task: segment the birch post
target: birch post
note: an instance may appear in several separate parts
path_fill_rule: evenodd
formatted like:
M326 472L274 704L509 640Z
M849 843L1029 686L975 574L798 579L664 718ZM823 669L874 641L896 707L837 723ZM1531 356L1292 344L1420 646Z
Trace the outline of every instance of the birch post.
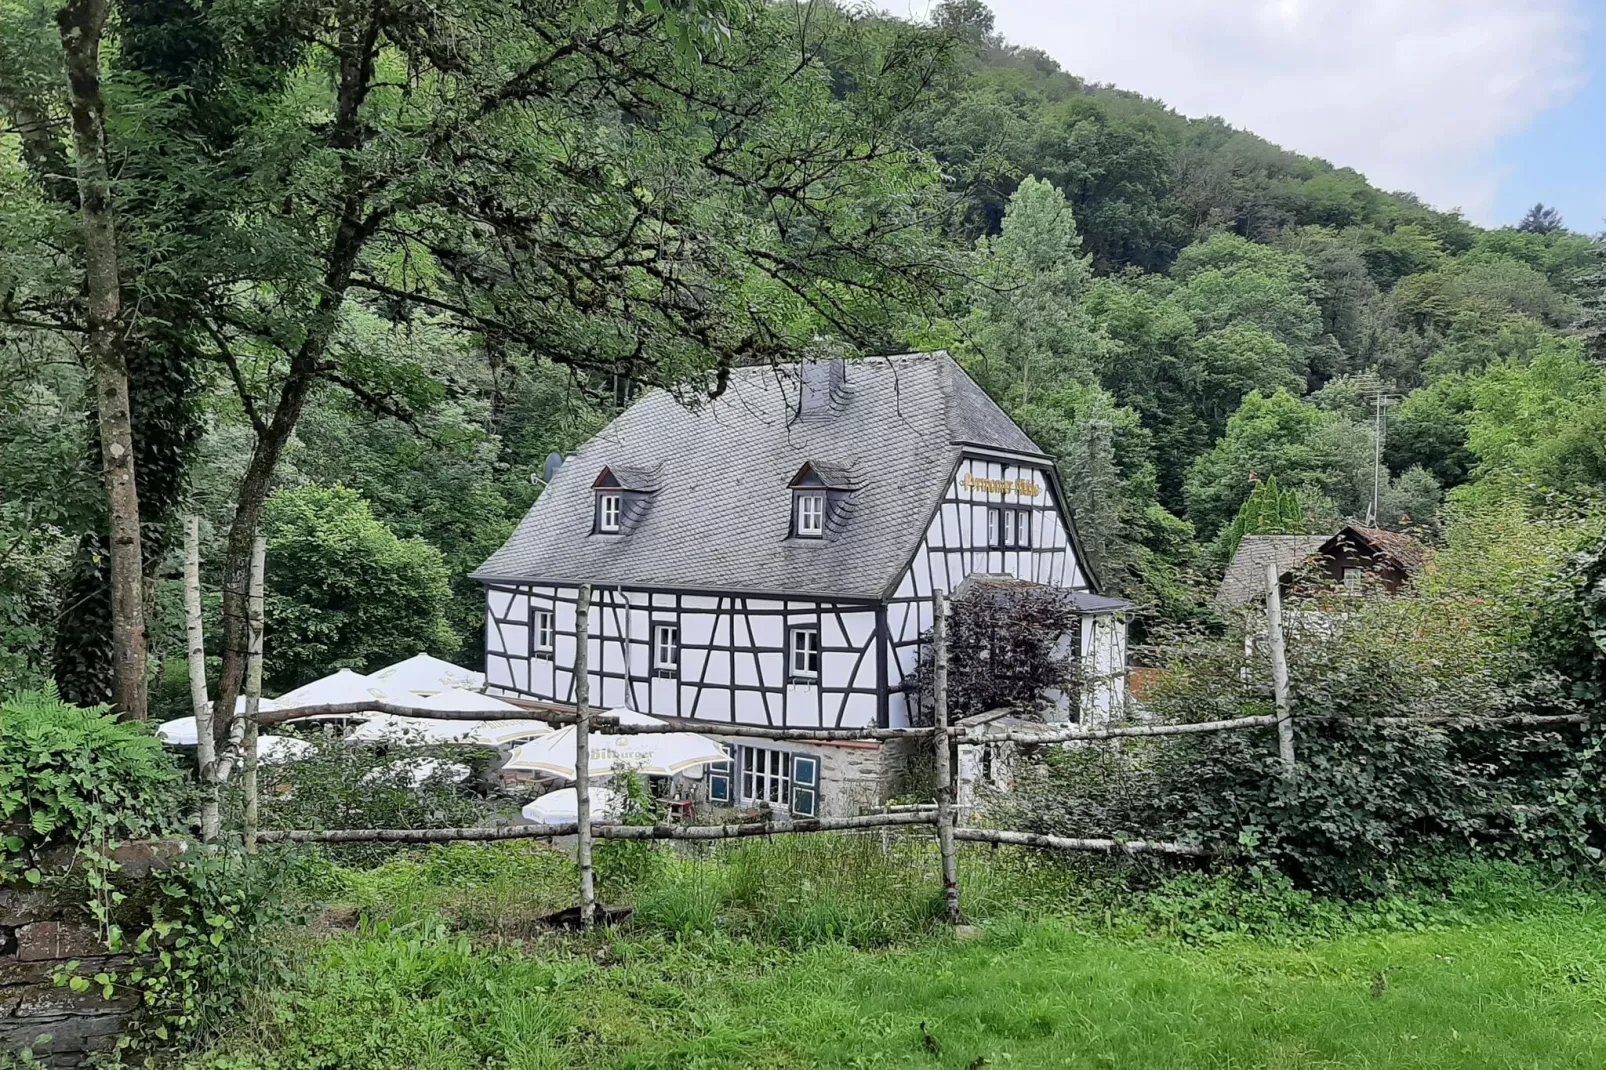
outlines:
M1291 714L1289 690L1289 675L1284 638L1280 596L1280 578L1275 562L1266 563L1266 600L1269 646L1272 668L1279 752L1286 776L1291 776L1295 768L1294 732Z
M220 828L216 746L213 731L212 709L207 689L199 560L199 518L191 514L185 520L184 602L186 617L187 661L192 710L196 723L197 739L196 756L198 777L202 791L201 814L201 838L204 843L214 840Z
M933 689L934 723L936 827L939 846L947 921L954 926L964 921L960 908L956 852L955 848L953 803L954 789L948 716L948 654L945 616L946 610L944 593L935 590L932 597L933 615Z
M583 585L579 588L576 609L576 650L574 666L576 715L575 734L576 809L577 819L577 858L580 880L580 914L582 927L589 928L595 920L595 887L592 860L593 832L591 818L589 772L589 736L591 716L589 705L589 613L591 597L591 585Z
M255 719L259 710L261 692L263 660L265 539L258 535L253 542L248 591L248 651L245 684L245 724L243 738L242 788L244 796L244 845L248 853L256 851L259 814L258 779L258 726Z

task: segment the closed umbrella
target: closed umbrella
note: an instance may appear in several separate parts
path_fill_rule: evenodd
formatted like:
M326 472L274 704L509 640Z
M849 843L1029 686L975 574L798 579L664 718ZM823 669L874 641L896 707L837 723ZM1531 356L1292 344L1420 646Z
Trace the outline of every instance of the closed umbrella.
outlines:
M493 746L520 741L548 733L552 728L544 722L526 719L479 721L464 721L379 715L354 730L347 738L354 741L385 741L422 744L443 743L461 743ZM406 704L420 708L457 711L517 711L519 707L496 698L467 690L453 689L427 696L407 700Z
M370 677L391 693L404 692L426 695L457 689L477 690L485 686L485 675L424 653L420 654L375 671Z
M564 788L546 794L523 807L520 813L524 819L535 824L564 824L578 821L577 793L575 788ZM590 797L593 818L617 818L621 800L617 792L601 786L591 786Z
M591 775L600 777L630 771L649 776L672 776L690 769L729 760L724 750L706 736L681 732L650 734L610 734L606 732L591 732L589 743ZM523 744L515 750L503 771L530 771L572 779L576 777L575 726L567 726L560 730ZM615 709L606 713L626 724L662 724L657 719L623 709Z

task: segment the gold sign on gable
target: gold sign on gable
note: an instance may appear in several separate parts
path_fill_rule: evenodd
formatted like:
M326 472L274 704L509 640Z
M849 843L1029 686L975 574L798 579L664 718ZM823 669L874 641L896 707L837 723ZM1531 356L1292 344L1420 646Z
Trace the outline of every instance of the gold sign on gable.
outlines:
M1037 497L1041 492L1041 486L1035 482L1026 479L1006 480L996 480L977 477L967 472L961 485L969 490L995 494L1015 493L1025 497Z

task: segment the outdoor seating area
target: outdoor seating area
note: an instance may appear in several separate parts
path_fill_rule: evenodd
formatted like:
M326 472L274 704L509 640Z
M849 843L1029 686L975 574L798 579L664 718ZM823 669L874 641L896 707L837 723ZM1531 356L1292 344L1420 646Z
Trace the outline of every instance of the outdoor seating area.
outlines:
M484 693L485 675L423 653L367 674L344 668L273 698L259 698L260 711L290 711L312 706L382 702L415 710L491 714L485 721L382 713L328 714L299 717L288 724L334 736L342 745L371 747L395 758L376 768L363 782L376 784L393 778L416 787L432 780L464 785L477 770L462 758L464 748L488 748L497 756L482 768L500 792L525 802L518 818L528 824L570 825L577 820L576 775L576 731L573 725L555 729L543 720L507 717L524 707ZM645 779L671 821L689 823L694 801L676 786L701 779L706 767L730 761L726 749L706 736L689 733L620 734L592 731L589 738L592 814L605 820L620 817L626 794L608 780L630 773ZM313 756L317 746L300 735L263 735L258 740L258 760L265 765L281 765ZM197 746L197 718L189 716L168 720L157 727L158 738L169 747L190 748ZM659 725L663 721L625 708L597 712L628 725ZM246 701L242 695L235 707L243 713Z

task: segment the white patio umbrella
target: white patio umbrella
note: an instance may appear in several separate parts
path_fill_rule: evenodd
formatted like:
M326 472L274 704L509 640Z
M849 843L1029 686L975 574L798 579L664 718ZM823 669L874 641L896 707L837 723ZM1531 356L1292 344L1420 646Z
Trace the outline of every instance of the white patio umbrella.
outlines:
M347 669L341 669L335 673L311 682L280 696L275 700L279 709L285 709L304 706L366 701L373 699L384 701L411 701L412 695L398 700L383 686L371 678ZM371 715L361 714L353 716L365 718Z
M316 749L309 741L292 737L274 736L258 736L257 746L259 762L263 764L276 765L306 757Z
M546 794L523 807L521 813L524 819L536 824L562 824L575 822L579 819L576 788L564 788ZM616 791L594 784L589 791L593 818L617 818L621 799Z
M649 776L670 776L695 768L728 760L728 756L721 747L706 736L681 732L654 734L612 734L596 730L590 734L590 774L599 777L630 771ZM523 744L515 750L503 771L532 771L574 780L576 755L574 726L567 726L557 731ZM605 712L625 724L662 724L658 719L620 708Z
M466 743L493 746L520 741L548 733L553 729L544 722L526 719L478 721L462 721L380 715L353 730L347 738L356 742L389 741L404 743ZM517 711L519 707L496 698L471 691L454 689L406 700L407 705L428 709L463 711Z
M422 695L429 695L454 689L479 690L485 686L485 675L424 653L419 654L375 671L370 677L389 692L409 692Z
M364 783L376 781L386 772L401 774L414 788L420 786L428 779L434 776L442 776L451 781L461 780L469 775L471 771L469 767L460 763L445 762L434 758L411 757L396 760L378 768L370 770L363 778Z
M157 735L162 742L174 746L195 746L198 741L198 732L196 719L193 715L164 722L157 727ZM278 708L274 700L262 697L259 701L259 711L270 711ZM238 696L235 708L237 714L244 715L246 702L244 696Z

